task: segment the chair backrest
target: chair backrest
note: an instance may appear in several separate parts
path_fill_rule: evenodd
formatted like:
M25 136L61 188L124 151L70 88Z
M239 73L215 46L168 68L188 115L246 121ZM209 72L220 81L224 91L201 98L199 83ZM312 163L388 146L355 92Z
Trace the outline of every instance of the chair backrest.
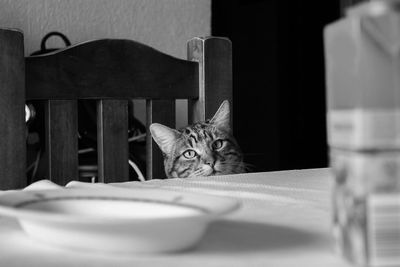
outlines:
M147 46L130 40L110 39L97 40L78 44L56 52L40 56L23 57L23 33L5 29L0 31L0 123L8 127L0 127L0 189L19 188L27 184L25 172L26 148L25 141L24 106L26 100L45 100L45 113L47 178L62 185L73 179L78 179L78 125L77 99L93 99L97 101L98 178L100 182L120 182L129 180L128 167L128 99L146 99L146 127L155 121L175 128L175 99L188 99L189 123L210 118L224 99L232 100L232 49L230 41L224 38L209 37L205 38L194 38L187 42L188 60L177 59ZM147 133L146 150L146 167L147 179L165 177L161 152Z

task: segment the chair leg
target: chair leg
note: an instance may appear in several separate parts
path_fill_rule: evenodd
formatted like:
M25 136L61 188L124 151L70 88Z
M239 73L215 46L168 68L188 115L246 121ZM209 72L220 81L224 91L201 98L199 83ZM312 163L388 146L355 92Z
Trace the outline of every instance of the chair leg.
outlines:
M78 127L77 100L48 100L46 103L45 113L46 143L46 153L45 155L47 163L47 178L60 185L64 185L73 180L78 180L78 136L77 138Z
M27 180L25 172L26 160L26 145L25 106L25 69L23 35L20 31L5 29L0 29L0 126L0 190L21 188L27 185Z
M175 100L147 100L146 105L147 117L146 121L147 121L146 129L147 133L146 137L146 173L147 179L162 179L166 177L164 169L163 158L160 150L157 145L152 138L149 129L150 123L160 123L169 127L175 128Z
M99 182L104 182L108 183L129 181L129 167L128 162L129 156L128 133L128 100L99 100L97 106L97 125L98 129L97 133L98 143L98 168Z
M191 123L211 118L224 100L228 100L232 106L232 99L232 44L230 40L226 38L214 37L209 37L203 38L197 37L188 41L187 47L188 51L188 60L199 62L199 99L189 102L189 122Z

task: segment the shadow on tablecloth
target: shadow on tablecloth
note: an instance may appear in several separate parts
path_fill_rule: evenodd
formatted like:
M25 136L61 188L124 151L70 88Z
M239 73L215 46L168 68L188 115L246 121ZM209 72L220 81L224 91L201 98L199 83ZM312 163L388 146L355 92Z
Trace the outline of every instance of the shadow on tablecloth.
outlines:
M243 252L272 251L294 249L301 247L313 247L326 250L329 244L329 235L323 235L309 231L282 226L251 222L225 221L219 221L210 225L209 229L203 239L194 250L198 253L228 253Z

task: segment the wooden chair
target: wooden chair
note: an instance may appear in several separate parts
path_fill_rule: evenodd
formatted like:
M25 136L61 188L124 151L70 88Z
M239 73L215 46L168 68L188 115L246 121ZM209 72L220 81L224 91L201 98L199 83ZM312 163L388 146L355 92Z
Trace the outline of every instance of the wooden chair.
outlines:
M128 180L128 120L127 103L128 99L146 99L147 127L155 121L175 128L175 99L188 99L189 122L210 118L224 99L232 100L232 49L230 41L224 38L209 37L205 38L194 38L187 42L188 60L177 59L147 46L130 40L108 39L97 40L78 44L50 54L24 58L23 32L0 28L0 189L22 188L27 185L25 170L26 161L25 120L24 105L26 100L45 100L45 109L47 178L61 185L78 178L77 99L93 99L97 100L98 174L99 182L120 182ZM147 179L165 177L162 156L158 148L147 133L146 152L146 165Z

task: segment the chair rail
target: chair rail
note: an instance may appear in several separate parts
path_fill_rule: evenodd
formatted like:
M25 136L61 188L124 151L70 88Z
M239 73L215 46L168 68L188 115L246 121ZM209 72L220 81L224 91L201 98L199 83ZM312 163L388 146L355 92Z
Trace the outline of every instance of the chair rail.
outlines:
M192 61L179 59L165 54L150 47L131 40L117 39L101 39L82 43L51 53L26 58L26 100L45 99L101 99L112 99L138 98L145 99L198 99L198 63Z

